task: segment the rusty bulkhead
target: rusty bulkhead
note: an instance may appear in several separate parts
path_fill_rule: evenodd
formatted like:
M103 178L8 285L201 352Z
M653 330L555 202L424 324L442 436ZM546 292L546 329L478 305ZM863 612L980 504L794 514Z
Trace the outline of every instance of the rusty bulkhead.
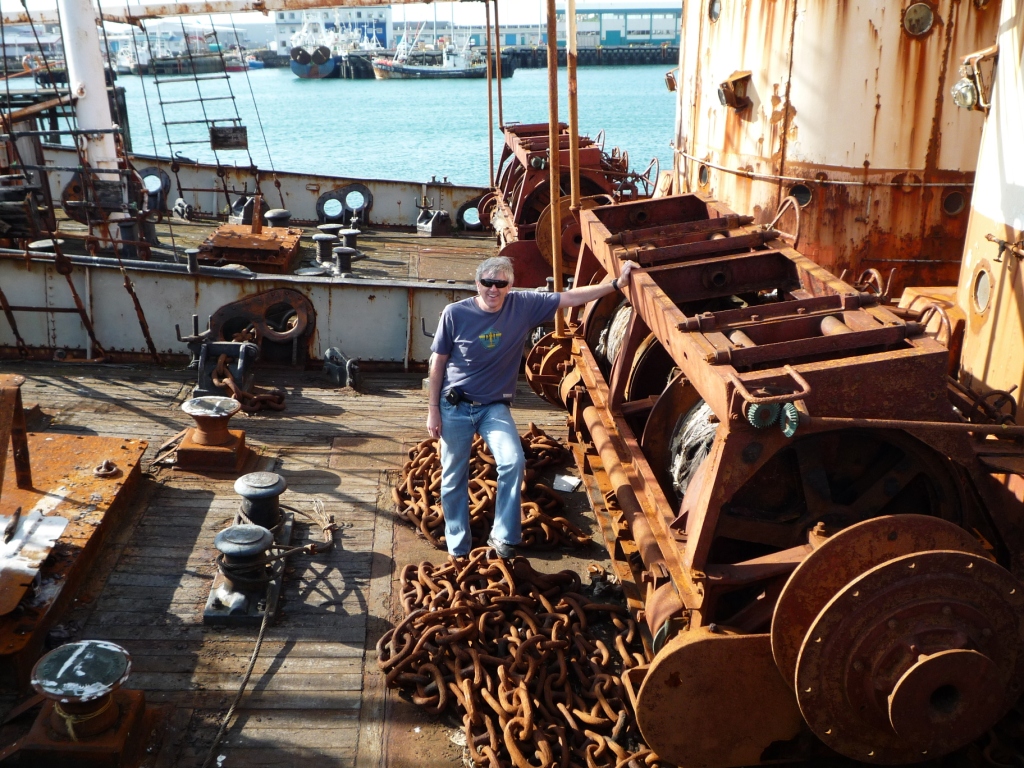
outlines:
M799 206L800 251L832 271L855 280L871 267L892 278L895 295L906 285L956 284L984 116L958 109L949 94L958 77L957 56L989 46L996 36L999 5L988 0L857 4L811 0L710 1L685 5L680 65L674 189L712 195L738 211L754 213L756 223L770 223L784 199L792 195ZM790 232L797 225L790 211L780 220Z

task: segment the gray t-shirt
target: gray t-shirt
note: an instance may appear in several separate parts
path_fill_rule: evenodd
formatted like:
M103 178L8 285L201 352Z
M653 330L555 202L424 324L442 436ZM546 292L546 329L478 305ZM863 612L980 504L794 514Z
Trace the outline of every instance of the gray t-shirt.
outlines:
M493 313L479 309L474 296L449 305L444 309L431 348L434 353L449 355L442 388L459 387L468 399L482 403L513 400L524 342L531 329L552 318L558 307L559 294L533 291L513 291L508 294L500 311Z

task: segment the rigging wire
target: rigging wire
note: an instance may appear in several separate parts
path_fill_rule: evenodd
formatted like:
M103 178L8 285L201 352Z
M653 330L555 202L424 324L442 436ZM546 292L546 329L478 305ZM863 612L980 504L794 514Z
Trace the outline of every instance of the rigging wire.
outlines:
M281 188L281 184L276 171L271 154L268 142L249 75L248 67L243 64L243 69L252 100L257 121L266 150L270 167L271 173L274 179L274 184L279 193L282 208L286 207ZM233 14L229 15L240 57L241 55L241 46Z
M219 37L211 14L209 20L211 26L215 44L217 46L218 54L226 76L225 81L227 85L229 95L235 114L234 122L237 125L241 124L241 118L239 114L236 100L227 70L226 62L224 58L223 49L219 41ZM246 143L246 150L249 162L251 168L255 169L255 164ZM239 45L239 56L241 62L241 49ZM258 176L256 180L258 190Z
M109 41L105 24L105 20L102 9L102 0L96 0L100 21L100 27L103 34L104 45L106 52L107 66L113 75L114 67L111 57L111 53ZM120 106L115 94L115 98L111 99L114 113L113 117L120 128L126 125L124 117L121 113ZM106 87L106 71L104 71L104 83Z
M135 56L136 65L139 69L140 86L143 96L145 109L150 131L154 155L159 155L151 113L139 53L135 31L132 29L132 40ZM166 222L171 242L172 251L175 257L175 262L179 261L173 223L173 215L167 215ZM153 58L148 31L145 27L145 23L140 20L140 26L146 39L146 48L149 52L151 63ZM159 211L159 215L163 220L163 211ZM181 193L179 180L178 187L179 196ZM164 200L165 208L168 201ZM178 181L177 173L175 175L176 181Z
M188 35L185 29L183 17L178 17L186 44L185 48L188 58L193 79L197 89L198 101L203 114L204 122L209 129L211 121L207 113L206 106L199 80L199 76ZM217 169L217 176L221 179L229 213L232 204L225 171L219 157L218 151L211 147ZM166 117L165 118L165 128L167 128ZM223 65L223 58L221 54L221 61ZM225 80L228 75L225 71ZM168 138L170 143L168 128Z

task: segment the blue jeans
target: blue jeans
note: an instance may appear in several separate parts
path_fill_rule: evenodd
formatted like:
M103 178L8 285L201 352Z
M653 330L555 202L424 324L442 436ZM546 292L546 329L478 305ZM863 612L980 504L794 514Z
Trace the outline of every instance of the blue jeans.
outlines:
M469 463L474 435L481 435L495 458L498 472L495 519L491 534L494 540L511 545L521 542L521 485L523 480L525 461L520 438L508 406L503 403L476 406L464 401L454 407L442 399L440 406L442 424L440 446L442 472L441 483L441 497L445 520L445 532L448 551L454 556L467 556L472 546L469 515Z

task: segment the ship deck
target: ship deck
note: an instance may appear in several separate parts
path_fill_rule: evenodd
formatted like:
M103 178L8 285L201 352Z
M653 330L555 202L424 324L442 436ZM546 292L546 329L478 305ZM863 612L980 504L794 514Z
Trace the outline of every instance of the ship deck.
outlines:
M477 263L483 259L497 255L498 249L494 237L485 233L455 231L450 237L424 237L409 229L376 227L372 225L360 225L362 232L358 239L358 247L365 257L353 260L352 272L356 277L382 279L471 282ZM182 220L168 216L156 226L158 238L167 257L174 251L183 263L185 249L198 247L223 222L211 219ZM292 265L292 270L316 265L316 251L311 237L318 232L315 226L289 225L303 230L299 254ZM62 232L88 234L85 226L67 218L60 218L59 227ZM64 246L70 252L85 252L74 239Z
M341 525L335 550L323 555L292 557L286 571L281 611L269 630L245 696L212 764L220 766L294 766L313 758L319 766L461 766L463 752L447 738L460 724L429 717L386 688L376 666L375 643L402 609L393 594L402 565L427 559L438 562L445 557L394 515L390 491L410 447L424 438L425 395L416 374L372 374L359 391L332 388L319 372L261 368L256 384L285 390L287 410L233 419L232 427L246 429L248 443L258 452L263 467L281 473L289 484L281 502L307 511L318 498ZM26 376L22 390L26 408L37 403L51 421L46 433L97 434L149 440L142 480L123 523L112 537L50 640L103 639L122 644L132 656L132 673L125 687L144 690L149 704L160 708L162 726L142 765L158 768L200 766L245 670L259 629L204 627L202 611L215 573L213 535L229 524L238 505L231 476L203 476L149 465L159 445L192 422L179 408L190 392L194 372L170 368L12 363L4 370ZM531 421L562 440L565 436L565 413L540 401L522 382L513 415L524 430ZM537 568L552 571L570 567L585 573L586 563L607 561L603 549L592 543L582 550L527 553ZM570 518L593 535L596 525L584 513L584 493L568 494ZM312 541L309 526L297 524L295 541ZM10 725L0 732L0 743L9 743L13 732ZM0 701L7 710L20 699L10 695Z

